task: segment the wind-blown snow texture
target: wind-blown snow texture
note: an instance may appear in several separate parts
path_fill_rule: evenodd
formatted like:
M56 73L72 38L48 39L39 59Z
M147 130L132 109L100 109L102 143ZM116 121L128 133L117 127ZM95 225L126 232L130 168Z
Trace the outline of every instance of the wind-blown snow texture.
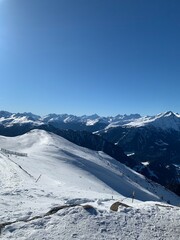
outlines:
M0 223L13 221L17 221L17 223L10 224L3 228L1 234L1 239L95 239L178 239L180 232L179 224L180 220L180 215L179 208L180 198L158 185L148 181L141 175L123 165L102 152L97 152L84 148L78 146L60 137L42 130L34 130L24 135L12 138L4 137L0 137L0 147L13 151L27 153L29 157L22 157L2 152L0 152ZM87 210L79 206L60 210L55 214L48 216L42 216L53 207L65 204L91 204L96 210ZM133 208L123 208L116 213L110 211L110 205L116 201L122 201ZM26 223L25 221L38 215L43 217ZM135 191L135 199L132 204L132 195ZM167 205L167 201L175 206Z

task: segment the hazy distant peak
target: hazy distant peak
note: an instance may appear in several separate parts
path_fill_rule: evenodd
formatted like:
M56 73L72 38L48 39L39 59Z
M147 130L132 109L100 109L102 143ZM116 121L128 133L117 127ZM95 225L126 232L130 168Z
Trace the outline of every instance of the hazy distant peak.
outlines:
M0 119L2 117L7 118L11 116L13 114L7 111L2 110L1 112L0 110Z

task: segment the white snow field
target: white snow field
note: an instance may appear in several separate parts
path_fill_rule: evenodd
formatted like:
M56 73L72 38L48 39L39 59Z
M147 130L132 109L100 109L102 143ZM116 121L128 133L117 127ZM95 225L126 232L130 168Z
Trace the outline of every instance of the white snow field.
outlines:
M66 240L73 239L82 239L86 240L91 239L129 239L147 240L150 239L166 240L172 239L176 240L180 239L180 198L159 185L149 181L142 176L102 152L98 152L80 147L54 134L41 130L34 130L19 137L6 137L0 136L0 224L1 231L0 239L35 239L39 240L44 239ZM109 208L116 200L131 206L129 207L119 207L118 212L114 212ZM27 157L23 156L18 156L10 152L5 152L4 149L16 152L27 153ZM63 206L67 207L55 212L51 212L51 215L45 213L56 207ZM131 198L134 194L134 200ZM93 207L86 207L90 205Z

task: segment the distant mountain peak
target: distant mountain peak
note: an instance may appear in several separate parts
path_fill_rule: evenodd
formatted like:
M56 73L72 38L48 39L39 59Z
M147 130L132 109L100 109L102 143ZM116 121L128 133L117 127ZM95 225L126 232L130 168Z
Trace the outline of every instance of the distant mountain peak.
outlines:
M168 111L164 113L163 116L165 117L176 116L176 114L171 111Z
M172 130L180 131L180 115L175 113L171 111L166 111L168 112L161 113L154 116L149 116L138 118L138 119L127 124L125 125L128 127L136 127L149 126L153 126L157 128L159 128L165 130L174 129Z
M7 111L2 110L1 112L0 110L0 117L5 117L6 118L11 116L13 114Z

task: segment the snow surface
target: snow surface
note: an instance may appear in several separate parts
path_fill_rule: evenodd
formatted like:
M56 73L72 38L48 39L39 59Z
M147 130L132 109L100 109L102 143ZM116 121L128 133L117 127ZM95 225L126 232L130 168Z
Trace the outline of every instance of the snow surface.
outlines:
M149 164L149 162L147 161L145 162L141 162L144 166L148 166Z
M176 113L174 113L170 111L164 113L162 113L155 116L148 116L142 117L133 121L129 123L124 125L126 127L140 127L148 125L151 125L157 128L159 128L165 130L172 129L178 131L180 131L180 115Z
M27 153L28 157L22 157L1 152L0 153L0 223L11 221L18 221L3 228L0 237L4 239L98 239L178 239L180 234L179 221L180 223L180 211L178 206L180 202L180 198L159 185L147 180L141 175L123 165L102 152L98 152L80 147L54 134L41 130L34 130L21 136L11 138L0 136L0 147L9 150L17 152ZM65 204L89 204L93 206L94 210L87 210L79 206L63 209L52 215L48 216L42 216L47 212L54 207ZM122 208L117 212L110 211L110 205L116 201L121 201L131 206L131 208ZM43 217L26 223L26 220L39 215ZM132 199L133 191L136 197L132 203ZM167 201L175 206L168 205ZM156 205L160 204L164 206Z

